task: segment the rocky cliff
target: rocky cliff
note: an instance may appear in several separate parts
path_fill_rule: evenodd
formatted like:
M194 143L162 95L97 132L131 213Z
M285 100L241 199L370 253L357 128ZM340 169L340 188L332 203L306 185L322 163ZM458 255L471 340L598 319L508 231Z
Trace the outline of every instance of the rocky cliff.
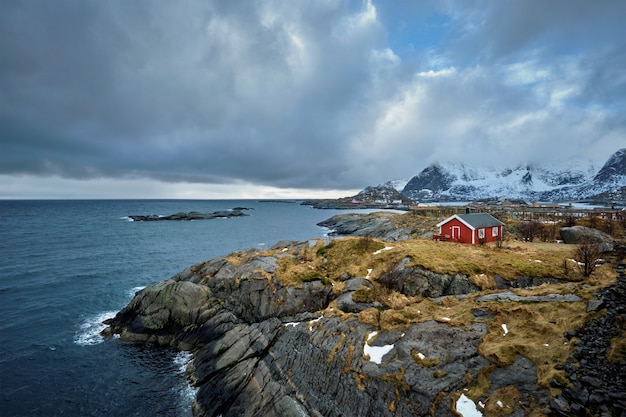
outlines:
M489 281L478 267L470 276L454 269L447 273L433 271L419 253L402 246L393 247L369 238L351 238L334 241L281 242L266 252L252 250L239 252L195 265L167 280L149 286L137 293L131 303L107 323L106 335L118 334L122 340L153 343L193 352L193 361L188 370L189 379L198 388L194 416L452 416L460 400L470 398L485 415L546 415L558 408L558 413L566 412L573 402L563 388L568 385L565 366L572 335L591 314L600 315L604 306L596 304L589 314L587 300L594 300L597 290L611 281L600 277L593 283L568 282L564 280L493 275ZM624 399L607 395L579 405L593 416L602 407L615 413L624 411ZM531 290L512 290L523 282L541 286ZM481 253L497 263L496 251ZM443 244L428 242L436 250L445 250ZM610 392L623 392L624 386L611 387ZM586 368L580 360L576 373ZM529 256L521 252L519 262ZM489 247L472 250L490 251Z

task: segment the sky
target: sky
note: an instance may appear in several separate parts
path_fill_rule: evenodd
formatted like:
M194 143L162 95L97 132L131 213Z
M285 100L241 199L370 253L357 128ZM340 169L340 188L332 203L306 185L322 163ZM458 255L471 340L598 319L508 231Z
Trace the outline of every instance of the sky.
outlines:
M622 0L412 0L257 0L253 1L183 0L175 2L151 0L5 0L0 3L0 199L39 198L330 198L352 195L367 186L413 176L435 161L507 166L572 158L586 158L601 166L612 153L626 146L626 3Z

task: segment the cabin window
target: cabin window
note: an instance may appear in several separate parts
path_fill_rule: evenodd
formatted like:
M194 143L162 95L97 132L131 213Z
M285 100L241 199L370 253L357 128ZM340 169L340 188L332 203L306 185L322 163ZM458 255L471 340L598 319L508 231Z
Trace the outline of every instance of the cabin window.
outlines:
M498 227L493 227L492 230L492 237L497 237L498 235Z
M478 230L478 238L480 239L484 239L485 237L485 229L481 229L483 228L479 229Z

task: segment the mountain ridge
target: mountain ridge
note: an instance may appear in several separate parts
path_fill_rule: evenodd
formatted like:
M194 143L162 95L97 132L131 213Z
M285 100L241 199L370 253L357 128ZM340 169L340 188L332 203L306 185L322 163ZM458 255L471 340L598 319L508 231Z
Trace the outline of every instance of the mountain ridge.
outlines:
M514 166L502 167L472 165L458 162L436 162L429 165L416 175L407 180L394 180L372 187L366 187L366 190L393 187L403 195L414 201L454 201L494 199L520 199L528 201L551 201L555 202L599 198L610 196L620 197L624 194L618 191L626 185L626 147L612 154L599 170L592 161L583 159L569 159L559 162L518 164Z

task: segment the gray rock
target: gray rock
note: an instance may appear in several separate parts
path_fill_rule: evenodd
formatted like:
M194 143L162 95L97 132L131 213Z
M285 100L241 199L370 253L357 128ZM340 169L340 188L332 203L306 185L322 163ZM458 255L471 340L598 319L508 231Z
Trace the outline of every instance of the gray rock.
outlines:
M613 240L611 236L596 229L584 227L585 226L573 226L571 227L564 227L560 229L560 234L563 241L568 244L593 243L597 244L599 252L609 252L613 250L614 246Z
M497 301L504 302L512 302L510 301L519 302L579 302L583 299L573 294L550 294L542 296L520 296L509 291L499 293L489 294L481 296L476 299L477 302Z
M361 278L353 278L346 281L345 282L345 287L344 291L346 292L350 292L355 291L359 289L364 286L365 286L372 289L373 285L369 280Z
M587 312L596 311L598 311L604 307L604 302L601 298L596 300L589 300L587 304Z
M390 241L407 240L410 233L409 229L397 227L392 218L396 214L385 212L378 212L369 214L355 213L350 213L337 215L317 224L320 226L328 228L332 230L331 235L339 235L366 236L383 240Z
M464 275L460 275L438 274L416 266L411 267L407 265L411 259L405 258L394 267L394 269L383 274L379 280L383 285L409 296L419 296L435 298L443 296L466 294L480 291L478 287L470 283L468 277Z

